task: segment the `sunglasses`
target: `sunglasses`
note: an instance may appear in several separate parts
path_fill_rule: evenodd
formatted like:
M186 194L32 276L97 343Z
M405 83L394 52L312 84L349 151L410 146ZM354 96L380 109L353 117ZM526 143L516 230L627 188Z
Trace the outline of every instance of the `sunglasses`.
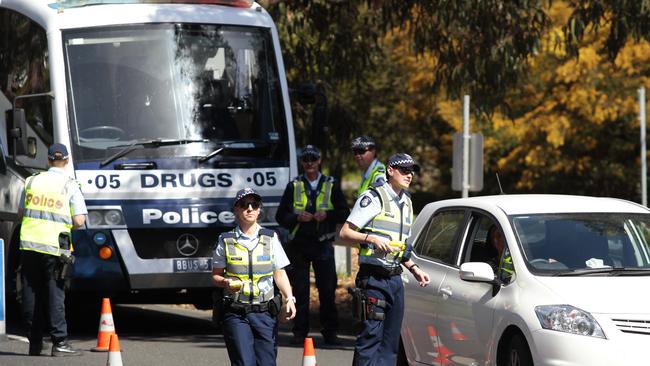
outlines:
M366 152L370 150L368 149L353 149L353 154L356 155L362 155L366 153Z
M239 208L246 209L250 206L255 210L261 207L261 203L260 201L250 200L242 200L236 203Z
M400 174L404 175L415 174L415 172L413 168L403 167L395 167L400 173Z
M310 155L309 155L301 158L301 161L306 162L304 163L315 162L319 160L319 158L318 157Z

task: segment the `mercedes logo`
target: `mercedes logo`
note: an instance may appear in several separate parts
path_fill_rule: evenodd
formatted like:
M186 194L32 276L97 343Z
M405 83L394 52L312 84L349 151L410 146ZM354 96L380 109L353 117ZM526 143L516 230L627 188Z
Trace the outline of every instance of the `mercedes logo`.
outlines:
M190 234L182 234L177 240L176 245L179 253L184 256L188 257L194 255L198 251L199 243L198 239L194 236Z

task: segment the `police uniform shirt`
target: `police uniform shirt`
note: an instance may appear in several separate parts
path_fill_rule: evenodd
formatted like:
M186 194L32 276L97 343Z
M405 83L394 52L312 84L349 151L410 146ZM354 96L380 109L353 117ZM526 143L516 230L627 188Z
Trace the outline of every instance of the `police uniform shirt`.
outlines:
M362 176L362 180L363 180L367 179L375 167L380 163L378 159L374 159ZM375 178L375 182L369 182L370 184L371 185L378 182L384 183L385 181L385 176L383 175L379 175Z
M290 264L289 260L282 247L277 235L275 232L272 239L273 255L273 269L275 270L284 268ZM239 226L235 229L236 241L238 244L243 246L250 251L256 247L259 241L259 231L262 227L257 223L253 237L246 236L241 230ZM226 268L226 258L225 245L221 236L220 236L216 247L213 254L213 268ZM260 280L260 287L264 288L268 285L269 287L273 287L272 278L268 277ZM265 281L266 283L262 285Z
M322 174L319 172L317 177L316 177L314 181L309 180L306 175L305 178L309 183L311 188L312 193L313 192L315 192L317 190L320 179Z
M81 215L85 215L88 213L84 198L81 192L80 188L78 184L70 184L69 188L72 192L71 191L70 205L72 212L72 216ZM49 167L48 172L65 175L68 176L64 169L57 167ZM20 206L21 209L24 209L25 197L25 192L24 189L21 193Z

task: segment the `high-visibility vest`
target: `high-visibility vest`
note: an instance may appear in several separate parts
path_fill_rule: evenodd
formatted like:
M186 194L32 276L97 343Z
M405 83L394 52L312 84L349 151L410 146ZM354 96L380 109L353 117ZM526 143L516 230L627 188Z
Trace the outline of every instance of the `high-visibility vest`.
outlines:
M357 197L361 196L361 194L367 190L372 184L376 182L376 181L379 176L383 176L385 180L386 169L383 163L376 161L371 171L366 178L363 178L357 191Z
M20 250L33 251L56 256L60 256L59 239L60 233L70 233L73 226L73 221L70 203L73 185L78 183L66 175L47 171L26 178L24 209L20 234Z
M392 241L403 242L408 238L413 217L412 202L407 195L401 208L390 196L387 190L388 182L378 186L374 186L370 188L378 194L382 205L381 212L374 217L368 224L361 229L361 232L385 237ZM398 266L404 254L404 249L392 253L376 252L372 244L361 243L359 253L359 263L364 264L393 267ZM378 259L382 259L388 262L386 264Z
M242 286L240 291L234 296L233 300L237 302L253 304L268 301L274 297L274 288L272 284L264 288L260 288L260 280L267 277L273 276L273 264L274 260L273 249L273 241L274 231L267 229L259 229L259 243L251 250L237 243L237 237L234 231L221 234L225 247L226 260L225 277L233 277L242 281Z
M332 210L334 206L332 202L333 178L331 177L325 177L321 186L321 188L316 198L315 208L315 212L322 211ZM299 214L305 211L307 207L308 201L307 193L306 193L304 180L299 177L293 181L293 212ZM299 222L289 234L289 240L293 239L300 227L300 223Z

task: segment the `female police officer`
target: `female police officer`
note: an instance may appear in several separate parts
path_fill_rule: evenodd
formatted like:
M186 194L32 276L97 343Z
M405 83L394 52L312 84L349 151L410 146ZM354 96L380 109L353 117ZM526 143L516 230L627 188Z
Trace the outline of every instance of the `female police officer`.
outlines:
M234 213L239 225L234 230L220 235L213 257L212 279L216 285L225 288L223 329L223 333L231 364L235 366L276 365L277 344L276 339L278 326L277 317L281 307L280 297L274 295L274 281L286 300L286 319L292 319L296 313L295 302L287 275L284 268L290 263L275 233L258 225L257 221L262 203L260 195L250 187L238 191L234 201Z

